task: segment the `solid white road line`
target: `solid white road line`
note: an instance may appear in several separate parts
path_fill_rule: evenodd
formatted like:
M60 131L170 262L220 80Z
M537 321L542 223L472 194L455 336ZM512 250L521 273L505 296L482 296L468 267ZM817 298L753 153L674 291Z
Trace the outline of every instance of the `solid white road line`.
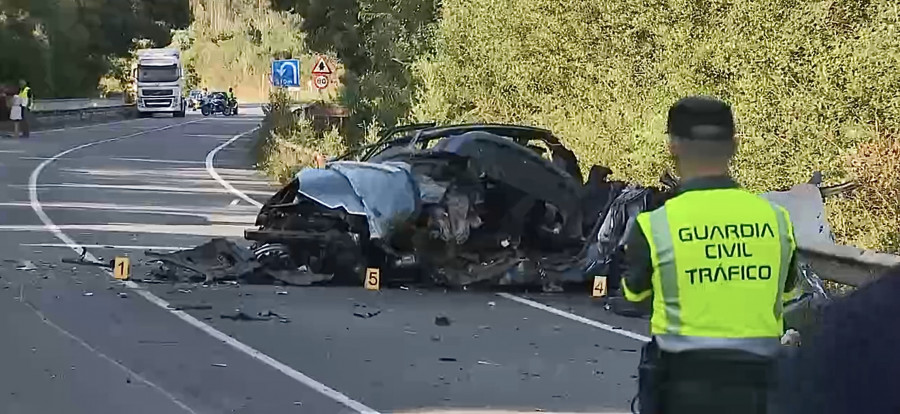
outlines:
M214 166L214 159L217 153L237 140L243 137L259 130L259 126L247 132L235 136L212 150L207 154L205 162L207 171L211 177L217 181L221 186L231 193L237 196L251 204L257 207L262 207L263 204L250 197L245 193L235 188L218 174Z
M577 315L521 297L507 293L502 292L497 295L510 300L584 324L601 329L643 342L649 342L650 338L644 335L613 327L613 326ZM215 172L213 161L215 156L218 151L244 136L244 134L235 137L216 148L208 154L206 159L207 169L212 177L222 185L225 189L243 199L258 207L262 207L262 203L255 201L223 179Z
M364 414L379 414L377 411L366 406L298 371L239 341L218 330L183 311L174 310L167 301L158 297L132 281L125 281L126 286L145 299L216 339L278 371L317 392L357 412ZM29 181L29 193L31 206L48 231L74 251L81 253L81 246L61 230L44 211L38 198L37 190L40 173L51 163L75 151L93 146L169 129L178 126L203 121L197 120L120 137L102 140L77 146L61 152L39 164L32 172ZM96 257L88 251L84 257L89 260L97 261ZM258 129L258 127L232 139L233 141ZM208 154L206 165L211 167L212 159Z
M141 158L131 158L118 157L114 158L110 158L110 160L124 161L135 162L160 163L177 164L183 164L202 165L205 163L202 161L194 161L172 160L151 159Z
M500 291L497 295L510 300L541 310L584 324L633 339L644 342L649 342L650 338L644 335L639 334L619 328L597 321L590 319L568 312L531 300Z

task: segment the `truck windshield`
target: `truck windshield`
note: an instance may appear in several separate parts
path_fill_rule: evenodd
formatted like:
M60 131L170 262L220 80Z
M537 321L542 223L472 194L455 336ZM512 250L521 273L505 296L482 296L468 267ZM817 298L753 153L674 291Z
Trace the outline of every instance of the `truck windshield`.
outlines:
M139 66L138 71L138 82L170 82L177 81L179 77L178 71L176 65L171 65L167 66Z

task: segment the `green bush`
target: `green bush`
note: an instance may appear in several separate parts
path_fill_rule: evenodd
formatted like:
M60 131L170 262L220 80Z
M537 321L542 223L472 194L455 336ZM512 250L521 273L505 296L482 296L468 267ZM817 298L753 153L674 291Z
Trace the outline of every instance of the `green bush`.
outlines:
M887 149L900 131L900 6L894 0L750 0L744 1L704 0L569 0L445 0L434 55L417 62L416 73L423 86L413 114L418 120L520 122L554 129L579 156L585 169L595 163L609 165L621 177L653 184L669 164L665 151L664 125L667 107L680 97L695 94L711 94L732 103L739 125L741 144L733 172L744 185L757 191L787 187L806 180L815 169L823 171L827 180L835 183L859 173L846 159L863 144ZM896 252L897 227L890 227L889 209L871 209L873 190L857 193L857 205L868 213L851 217L850 200L839 200L829 205L840 241Z
M265 115L260 133L261 137L258 151L259 167L269 175L283 183L289 181L299 169L315 166L315 154L321 154L326 157L330 157L342 154L347 150L345 139L334 129L319 134L308 119L294 115L291 110L293 102L287 93L281 90L275 90L270 96L269 102L264 109Z

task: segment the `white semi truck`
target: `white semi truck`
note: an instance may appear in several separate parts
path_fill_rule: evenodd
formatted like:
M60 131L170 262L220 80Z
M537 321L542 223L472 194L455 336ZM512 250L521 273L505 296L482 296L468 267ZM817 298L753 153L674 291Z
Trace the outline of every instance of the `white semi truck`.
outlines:
M137 59L134 70L135 93L136 107L141 117L151 116L155 113L170 113L177 117L184 117L186 108L184 73L179 49L162 48L160 49L144 49L137 51Z

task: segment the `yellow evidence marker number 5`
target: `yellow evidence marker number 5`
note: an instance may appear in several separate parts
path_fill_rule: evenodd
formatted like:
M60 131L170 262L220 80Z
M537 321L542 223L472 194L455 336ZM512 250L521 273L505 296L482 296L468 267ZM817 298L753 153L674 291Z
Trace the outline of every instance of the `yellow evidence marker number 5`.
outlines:
M365 288L369 290L380 290L380 269L376 268L367 268L366 273Z
M130 263L130 259L127 257L116 257L114 264L114 275L115 279L126 280L130 278L131 267Z
M606 276L595 276L594 278L591 297L602 297L606 296L607 285L607 281Z

